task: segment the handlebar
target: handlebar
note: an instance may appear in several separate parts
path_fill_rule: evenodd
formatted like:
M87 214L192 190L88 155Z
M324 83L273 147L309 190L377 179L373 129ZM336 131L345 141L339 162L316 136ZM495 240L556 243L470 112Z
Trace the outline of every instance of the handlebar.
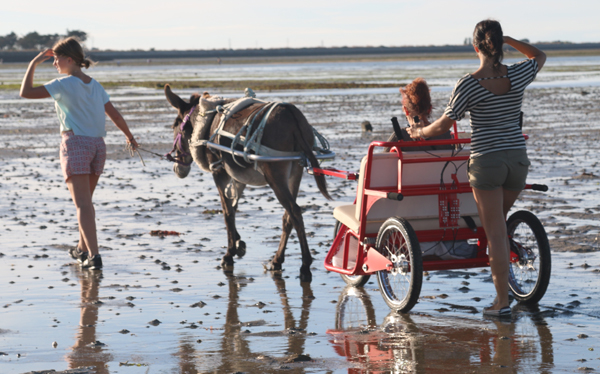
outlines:
M398 201L402 201L404 197L401 193L396 193L390 192L388 193L387 194L387 199L395 200Z
M535 191L546 192L548 191L548 187L547 185L539 184L532 184L531 186L530 184L530 189L534 190Z

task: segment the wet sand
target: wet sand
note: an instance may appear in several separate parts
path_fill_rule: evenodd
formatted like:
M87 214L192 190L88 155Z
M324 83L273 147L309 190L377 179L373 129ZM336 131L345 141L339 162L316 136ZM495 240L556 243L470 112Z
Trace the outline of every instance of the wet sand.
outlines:
M544 222L553 250L553 271L549 289L538 308L529 309L513 303L513 319L502 322L481 317L481 310L493 300L494 288L488 270L430 272L425 278L421 298L409 315L392 315L380 296L374 277L363 290L347 289L338 274L325 272L322 264L333 234L332 207L354 200L355 182L327 179L334 202L328 202L319 194L311 177L305 174L299 198L313 256L313 282L309 285L299 283L300 252L295 235L290 241L283 273L264 272L262 265L276 251L283 211L268 188L248 188L241 201L236 223L249 249L230 272L219 267L226 239L218 196L211 177L195 168L187 179L176 179L168 163L143 153L147 167L123 153L121 136L108 125L109 160L95 196L99 237L105 267L102 272L81 271L66 254L78 239L75 212L60 173L57 148L59 142L52 103L0 104L0 161L0 285L0 373L77 369L82 373L147 373L262 372L268 373L425 372L507 372L556 373L600 370L599 278L600 274L598 192L600 184L597 155L600 88L528 89L525 101L525 129L532 166L529 182L549 184L548 193L524 192L515 209L530 209ZM301 95L272 93L265 98L295 103L319 131L326 136L339 157L329 165L356 171L370 141L388 137L390 116L400 116L397 94L366 92L362 95ZM144 147L162 153L171 148L173 111L155 90L149 99L115 101ZM448 92L432 92L437 115L447 100ZM376 129L373 134L360 134L361 121L370 120ZM151 230L177 231L180 236L152 237Z

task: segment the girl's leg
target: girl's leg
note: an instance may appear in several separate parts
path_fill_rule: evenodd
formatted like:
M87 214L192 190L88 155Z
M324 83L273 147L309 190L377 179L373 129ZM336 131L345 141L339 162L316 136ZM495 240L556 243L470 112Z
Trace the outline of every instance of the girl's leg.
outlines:
M509 210L511 209L519 195L521 191L515 191L507 190L503 189L503 211L505 220L506 220Z
M509 210L511 209L519 195L521 191L520 191L503 190L503 206L504 220L506 221ZM493 305L494 305L498 302L498 298L497 296L494 300Z
M89 177L89 183L90 193L93 200L93 194L97 185L100 176L95 174L90 174ZM80 225L79 234L80 234L78 247L81 251L85 253L85 252L89 253L90 252L85 242L84 238L83 233ZM92 208L94 211L94 218L95 216L95 210L92 202Z
M90 191L91 175L72 175L67 181L67 185L71 194L72 198L77 210L77 217L81 236L90 257L98 254L98 249L96 229L95 218L95 212L92 201L92 191Z
M489 308L494 310L509 306L508 293L509 251L509 247L504 210L504 190L500 188L491 191L473 188L473 193L477 204L479 215L485 231L488 242L489 258L493 281L497 294L496 303Z

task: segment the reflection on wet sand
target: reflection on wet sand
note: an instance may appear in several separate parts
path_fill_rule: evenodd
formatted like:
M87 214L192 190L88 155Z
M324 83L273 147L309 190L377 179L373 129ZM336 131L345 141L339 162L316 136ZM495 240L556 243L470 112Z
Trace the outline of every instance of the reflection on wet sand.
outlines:
M180 340L179 351L174 355L178 357L179 372L192 374L199 373L197 367L204 371L219 373L243 372L252 373L278 373L282 370L291 373L305 373L305 367L294 367L294 363L310 361L304 354L311 303L314 298L310 283L302 282L302 304L300 308L300 318L296 320L287 295L286 284L280 273L274 273L272 277L281 301L284 331L267 331L252 333L248 327L269 325L265 320L247 321L242 321L238 312L240 298L239 294L249 281L247 277L240 277L229 271L224 271L228 282L229 298L225 316L226 320L221 334L220 349L216 352L201 352L194 349L191 336L187 335ZM257 339L271 339L284 338L286 342L285 357L272 357L261 351L269 345L257 343ZM271 321L270 323L279 323L279 321Z
M348 286L340 296L337 309L336 328L328 331L336 353L355 365L347 371L352 374L369 373L439 372L450 373L479 372L523 372L550 373L554 367L553 338L547 324L537 308L529 308L519 305L513 307L514 318L510 320L489 319L481 321L458 319L450 320L424 315L399 314L392 312L385 317L381 326L372 326L376 315L369 297L365 291Z
M99 290L102 277L102 271L81 270L78 268L74 270L81 286L81 310L79 326L75 343L72 347L72 352L66 356L66 360L69 364L69 368L73 369L81 367L93 367L96 374L108 374L107 362L112 361L112 356L104 350L102 343L97 341L96 330L98 320L99 308L102 304L99 298Z
M187 336L180 341L179 348L178 352L173 354L178 357L178 373L185 374L195 374L199 372L196 368L195 357L197 354L191 337Z
M238 312L239 300L239 293L242 288L246 286L246 282L240 282L233 272L225 272L227 279L229 291L229 297L226 316L226 321L222 337L220 354L222 355L220 364L217 372L230 372L243 371L243 367L246 367L245 361L253 356L248 342L242 334L242 324L240 320Z

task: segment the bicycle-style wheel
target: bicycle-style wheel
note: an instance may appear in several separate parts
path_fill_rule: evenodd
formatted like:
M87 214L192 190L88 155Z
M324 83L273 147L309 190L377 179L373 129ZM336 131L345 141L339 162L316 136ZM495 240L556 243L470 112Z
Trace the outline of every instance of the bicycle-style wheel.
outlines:
M336 318L336 329L345 331L362 330L376 326L375 311L370 298L367 292L363 288L359 288L348 285L342 292L338 300Z
M517 211L507 219L507 230L510 240L510 249L519 256L519 261L510 264L509 271L509 287L518 301L526 303L536 303L544 296L549 283L551 272L551 257L550 248L546 232L542 224L534 214L528 211Z
M417 302L421 291L423 270L420 246L412 226L405 219L398 217L392 217L385 221L379 231L377 239L377 250L393 263L393 269L377 271L379 287L386 304L393 310L404 313L410 311Z
M351 286L357 287L361 287L365 285L368 281L371 275L350 275L340 274L341 278L343 279L345 283ZM343 226L344 230L348 230L341 222L336 220L336 223L334 229L334 234L333 238L335 239L338 233Z

